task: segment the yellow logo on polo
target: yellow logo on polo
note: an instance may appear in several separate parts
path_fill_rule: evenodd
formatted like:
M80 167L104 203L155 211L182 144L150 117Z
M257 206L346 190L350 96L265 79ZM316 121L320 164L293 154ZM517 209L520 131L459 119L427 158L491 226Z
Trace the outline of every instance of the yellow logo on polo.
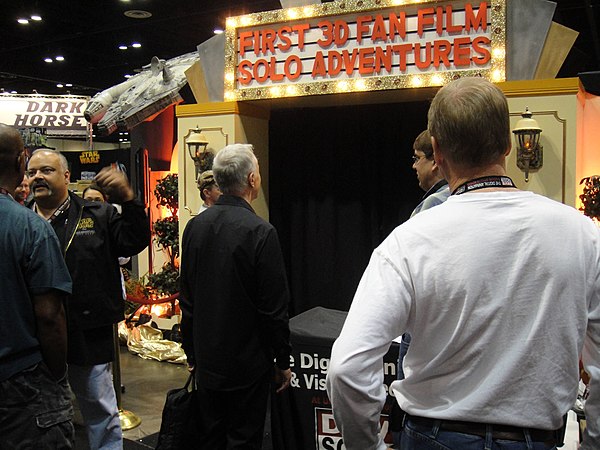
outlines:
M90 230L94 228L94 220L91 218L82 218L79 223L78 227L78 231L81 230L81 231Z

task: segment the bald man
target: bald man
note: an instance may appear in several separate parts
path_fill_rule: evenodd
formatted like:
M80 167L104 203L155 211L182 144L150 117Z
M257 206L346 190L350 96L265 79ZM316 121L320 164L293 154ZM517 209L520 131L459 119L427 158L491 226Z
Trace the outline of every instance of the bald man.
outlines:
M69 300L68 316L69 326L68 356L70 384L78 400L91 449L122 449L122 435L110 364L114 360L113 324L124 319L122 291L118 256L134 256L145 248L150 240L149 222L142 204L137 200L124 172L111 168L104 168L95 179L95 183L106 191L110 202L122 205L122 215L109 203L87 201L68 191L70 173L66 159L60 152L41 148L32 154L28 166L28 173L33 200L31 207L53 227L59 239L73 282L73 293Z
M0 433L2 437L2 448L72 448L74 433L66 363L67 341L66 321L63 303L71 290L71 278L62 256L57 237L48 223L31 211L18 204L12 195L23 178L26 158L20 134L13 128L0 123L0 268L2 287L0 294L0 403Z

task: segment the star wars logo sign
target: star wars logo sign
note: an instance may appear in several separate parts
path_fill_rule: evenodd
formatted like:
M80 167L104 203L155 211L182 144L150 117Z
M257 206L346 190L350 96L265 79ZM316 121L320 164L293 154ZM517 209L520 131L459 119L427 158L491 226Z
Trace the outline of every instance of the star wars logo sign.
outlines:
M331 409L319 408L315 408L316 446L316 450L344 450L346 449L340 432L335 423L334 417ZM384 438L385 443L391 445L393 442L391 434L389 431L389 419L387 415L381 415L380 421L381 425L381 434Z

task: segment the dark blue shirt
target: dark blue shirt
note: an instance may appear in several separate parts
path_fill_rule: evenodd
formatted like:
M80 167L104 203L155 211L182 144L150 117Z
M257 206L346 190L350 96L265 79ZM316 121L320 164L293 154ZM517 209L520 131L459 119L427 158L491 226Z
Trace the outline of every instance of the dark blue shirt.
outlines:
M71 294L71 280L61 252L58 240L51 226L43 219L32 211L19 204L7 195L0 194L0 382L42 360L36 333L35 318L31 296L56 290Z

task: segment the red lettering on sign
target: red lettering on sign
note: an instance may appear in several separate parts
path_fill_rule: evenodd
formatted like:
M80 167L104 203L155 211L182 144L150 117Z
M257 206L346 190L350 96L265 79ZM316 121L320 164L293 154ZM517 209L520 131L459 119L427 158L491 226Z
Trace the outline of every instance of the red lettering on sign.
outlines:
M361 44L364 36L369 34L369 25L368 23L372 21L372 16L361 16L357 17L356 31L357 35L357 43Z
M325 59L324 61L323 51L319 51L315 54L315 58L313 66L312 74L311 74L313 78L315 78L319 76L325 77L327 73L326 68Z
M488 7L487 2L480 2L480 4L476 16L474 13L472 5L468 2L465 6L465 29L468 33L472 30L476 30L480 29L485 32L487 28L487 11Z
M389 17L389 39L393 40L397 34L400 38L405 39L406 35L406 13L402 11L398 17L395 13L391 13Z
M358 67L360 75L367 75L373 73L375 60L374 57L374 48L363 48L359 50L359 63Z
M446 6L446 31L449 33L458 33L462 31L463 27L462 25L454 25L453 22L453 13L452 6Z
M375 62L374 73L380 73L383 65L387 72L391 72L392 68L392 59L394 52L392 46L388 45L385 49L378 47L375 48Z
M488 63L491 59L491 55L488 49L482 45L489 46L491 42L489 38L484 36L479 36L474 39L472 45L474 51L482 56L477 57L473 57L472 60L476 65L484 65Z
M433 63L434 67L439 68L440 64L443 64L446 68L450 67L450 57L451 45L449 41L445 40L434 40L434 46Z
M470 53L471 40L470 37L459 37L454 39L453 48L454 65L457 67L469 66L471 62Z
M422 37L425 29L427 27L434 25L435 21L433 16L434 12L434 8L425 8L419 10L417 15L418 17L418 22L417 31L419 36Z

